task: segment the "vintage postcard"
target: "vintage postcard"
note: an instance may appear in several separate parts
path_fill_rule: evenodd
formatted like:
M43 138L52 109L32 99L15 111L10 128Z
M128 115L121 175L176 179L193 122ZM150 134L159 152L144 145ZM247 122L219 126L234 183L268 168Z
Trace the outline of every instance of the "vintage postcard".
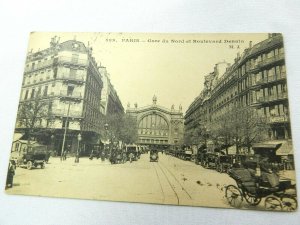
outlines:
M130 202L280 211L295 211L297 207L296 185L293 148L289 111L286 68L283 35L278 33L177 34L133 33L60 33L32 32L30 37L24 70L18 110L5 189L7 194L57 197Z

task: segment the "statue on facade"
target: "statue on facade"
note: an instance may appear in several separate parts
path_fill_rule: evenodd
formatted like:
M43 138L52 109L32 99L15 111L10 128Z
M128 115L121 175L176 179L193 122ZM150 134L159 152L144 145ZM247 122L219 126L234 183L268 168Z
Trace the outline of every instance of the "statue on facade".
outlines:
M173 105L172 103L171 110L174 111L175 105L174 107L174 103Z
M130 103L128 101L127 106L127 108L130 108Z
M138 106L138 104L136 103L134 105L136 109Z
M182 105L180 103L179 108L180 113L182 110Z
M156 105L157 99L157 98L154 94L152 101L153 99L153 105Z
M59 43L60 39L60 37L55 36L51 38L50 45L51 48L55 48Z

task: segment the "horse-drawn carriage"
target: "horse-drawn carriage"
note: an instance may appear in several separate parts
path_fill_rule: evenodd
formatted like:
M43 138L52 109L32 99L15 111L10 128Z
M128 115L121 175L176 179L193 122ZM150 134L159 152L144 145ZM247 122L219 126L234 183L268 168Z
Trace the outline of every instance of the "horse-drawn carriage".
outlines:
M296 190L295 185L292 185L291 180L286 179L282 180L279 179L278 175L270 171L261 172L261 174L256 174L254 170L245 168L236 168L229 170L228 174L235 180L237 185L227 185L225 192L225 196L227 199L229 204L234 207L241 207L244 198L248 204L254 206L258 205L261 202L262 198L265 198L264 202L264 206L266 210L293 211L297 209Z

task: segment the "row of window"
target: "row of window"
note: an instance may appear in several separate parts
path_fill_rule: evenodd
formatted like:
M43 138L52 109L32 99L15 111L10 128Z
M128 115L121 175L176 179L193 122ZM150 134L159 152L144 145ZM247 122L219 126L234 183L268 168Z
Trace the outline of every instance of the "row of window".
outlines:
M286 70L285 65L281 65L283 66L277 66L270 68L272 69L260 71L259 73L253 74L244 78L243 80L239 82L238 87L239 92L240 92L246 89L251 86L264 82L264 83L269 82L270 82L284 78L286 78Z
M160 136L168 136L168 134L167 130L162 130L146 129L139 129L139 134L151 135Z
M249 60L243 65L239 68L233 72L228 72L231 73L225 76L227 77L223 80L222 80L220 85L217 85L219 86L215 88L214 92L218 91L220 88L230 81L233 77L237 77L239 78L245 75L245 73L257 66L260 63L268 59L270 59L279 55L283 55L284 54L284 50L282 46L281 48L277 48L270 51L262 54L255 58ZM284 69L284 74L285 72L285 67Z
M142 143L150 143L163 144L168 143L168 140L164 140L152 139L144 139L140 138L139 141Z
M54 55L52 55L52 56L37 60L26 64L26 68L27 72L28 70L32 70L43 67L45 66L53 63Z
M36 88L32 88L31 90L27 89L25 92L25 94L23 100L32 99L39 96L47 96L48 94L48 85L47 85L42 88L41 86Z

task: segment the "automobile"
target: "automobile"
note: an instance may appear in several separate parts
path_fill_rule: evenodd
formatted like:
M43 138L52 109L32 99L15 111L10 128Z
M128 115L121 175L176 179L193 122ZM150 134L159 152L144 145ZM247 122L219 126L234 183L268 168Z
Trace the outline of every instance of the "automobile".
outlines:
M201 162L202 164L201 165L206 168L216 168L217 164L217 157L218 157L216 153L209 153L211 152L207 153L209 152L203 154L203 160Z
M217 155L216 162L216 170L221 173L226 172L228 172L230 168L231 170L232 164L232 156L228 155L219 155L218 157Z
M158 155L158 151L153 149L150 151L150 162L158 162L158 157L159 159Z
M192 156L193 153L191 149L186 149L188 150L185 150L183 155L183 159L186 160L190 161L192 157Z
M93 160L94 156L97 160L98 159L100 158L100 151L99 150L95 150L93 149L90 154L89 159L92 160Z
M12 159L16 161L16 165L19 167L24 167L30 170L34 167L36 167L40 166L41 170L45 168L45 164L48 157L48 155L47 146L43 145L36 144L32 145L28 144L26 148L24 148L17 152L13 152L12 155Z
M137 161L138 157L138 149L137 145L126 145L125 148L126 153L127 157L127 158L130 162L131 163L133 161Z

